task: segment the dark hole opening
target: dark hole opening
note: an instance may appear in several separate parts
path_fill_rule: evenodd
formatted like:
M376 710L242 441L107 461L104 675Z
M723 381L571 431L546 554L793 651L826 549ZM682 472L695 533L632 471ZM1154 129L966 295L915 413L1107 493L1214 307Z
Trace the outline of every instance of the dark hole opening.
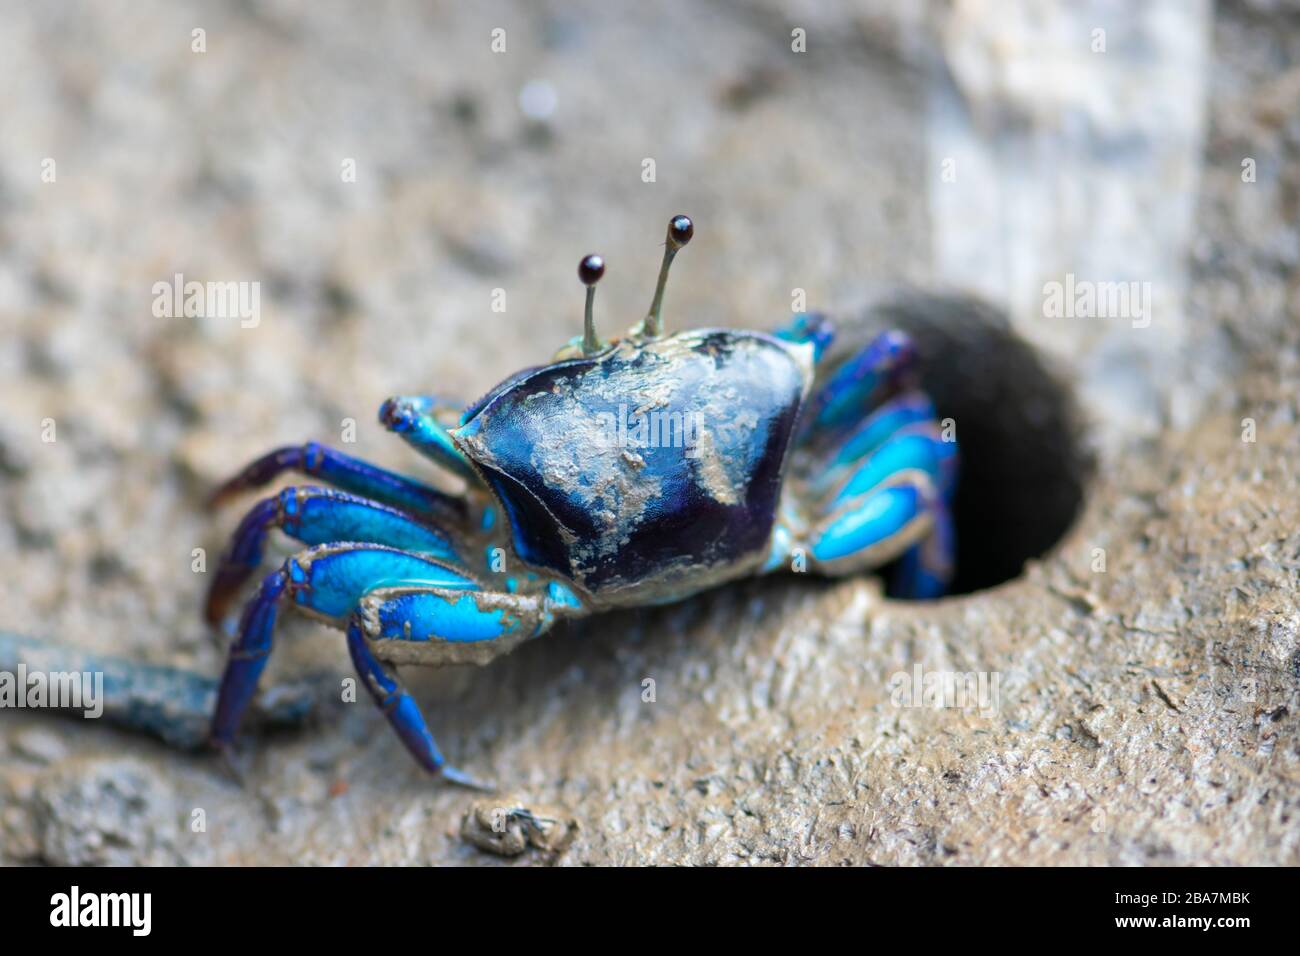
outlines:
M882 301L857 320L839 320L840 344L865 342L871 334L889 328L900 328L915 338L920 356L923 385L935 402L940 418L954 418L962 462L956 499L957 561L952 593L962 594L990 587L1020 576L1026 561L1041 556L1063 537L1080 511L1094 465L1083 438L1080 419L1069 387L1049 369L1031 346L1015 335L1002 312L974 298L907 293Z

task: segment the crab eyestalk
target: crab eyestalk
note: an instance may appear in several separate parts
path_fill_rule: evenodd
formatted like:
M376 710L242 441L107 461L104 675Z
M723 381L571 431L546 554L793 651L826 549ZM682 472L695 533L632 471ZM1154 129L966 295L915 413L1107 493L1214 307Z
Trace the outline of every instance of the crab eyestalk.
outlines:
M583 355L592 355L605 348L605 344L598 337L595 328L593 312L595 289L596 284L603 275L605 267L603 257L597 254L590 254L583 258L579 264L578 273L580 279L586 287L586 295L584 317L584 333L582 347Z
M643 326L645 337L656 338L662 335L663 328L661 315L662 303L670 266L678 250L687 244L693 236L693 222L687 215L677 215L671 219L668 226L664 257L662 263L652 304Z

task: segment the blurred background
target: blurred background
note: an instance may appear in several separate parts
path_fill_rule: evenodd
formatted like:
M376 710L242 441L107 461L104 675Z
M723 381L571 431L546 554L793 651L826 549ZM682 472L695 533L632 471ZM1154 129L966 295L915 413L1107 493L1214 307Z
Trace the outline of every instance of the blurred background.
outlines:
M195 547L216 555L239 515L203 511L207 490L264 449L310 439L335 444L354 421L353 454L429 477L419 460L379 427L374 412L388 395L426 391L472 399L516 369L540 361L581 329L580 256L598 250L609 265L595 305L601 330L625 329L645 314L669 215L692 215L696 239L674 266L666 324L774 329L799 297L863 329L900 288L967 298L907 307L929 336L927 374L972 444L989 495L974 586L1000 583L1076 529L1027 579L931 612L887 607L867 584L742 586L681 608L596 621L484 672L420 677L445 749L579 824L568 862L1146 862L1153 838L1166 860L1297 861L1273 807L1210 822L1195 813L1152 838L1174 792L1226 772L1209 751L1177 768L1123 749L1167 739L1169 728L1082 724L1090 708L1056 666L1117 680L1112 701L1149 701L1151 678L1209 693L1201 735L1227 739L1205 678L1206 642L1183 625L1232 591L1281 593L1215 576L1254 567L1192 519L1224 513L1234 474L1251 486L1256 532L1274 543L1288 536L1284 451L1294 439L1300 233L1300 5L1282 0L749 2L581 3L60 2L0 4L0 627L217 674L223 653L198 616L205 579L190 570ZM256 746L255 784L241 791L218 780L210 764L97 728L8 715L0 722L0 858L8 862L481 862L454 827L472 798L424 782L367 706L316 733ZM889 714L885 676L926 656L1013 671L1025 708L984 728L961 716ZM983 804L978 781L1042 759L1062 768L1051 820L1085 818L1085 840L1055 836L1024 802ZM185 281L258 283L258 321L155 315L155 284ZM1068 278L1148 284L1151 308L1142 315L1051 316L1045 288ZM348 669L341 638L296 621L277 669ZM1298 625L1289 603L1248 627L1251 661L1276 658L1282 695ZM1135 555L1120 589L1097 599L1086 574L1094 547ZM1279 773L1295 802L1295 743L1234 781L1237 802ZM1243 415L1267 437L1216 481L1177 468L1238 453ZM1187 527L1148 527L1172 512L1160 494L1190 485ZM1101 762L1123 770L1110 796L1085 793ZM638 703L641 678L652 671L665 689L653 714ZM198 839L184 825L199 804L220 824ZM1162 677L1123 671L1127 660L1162 661ZM1165 636L1135 650L1130 625ZM937 734L952 751L909 749ZM969 818L953 815L950 772ZM763 804L761 825L736 809Z

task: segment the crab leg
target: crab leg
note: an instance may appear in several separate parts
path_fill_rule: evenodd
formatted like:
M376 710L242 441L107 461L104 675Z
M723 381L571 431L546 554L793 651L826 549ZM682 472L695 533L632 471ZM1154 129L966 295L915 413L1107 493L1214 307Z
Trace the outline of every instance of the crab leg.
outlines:
M911 391L888 401L869 416L841 442L831 450L823 464L823 470L809 481L810 486L817 494L823 494L840 484L856 464L873 453L894 436L905 431L932 431L934 426L935 412L932 402L920 391Z
M343 490L385 504L420 514L436 516L445 520L458 520L465 512L464 501L413 480L314 442L300 446L288 446L277 449L252 462L239 473L219 487L210 498L210 505L217 506L245 491L265 485L284 472L294 471L316 477Z
M307 546L345 541L368 542L429 555L455 565L462 563L448 533L429 522L392 507L337 490L314 487L292 487L259 502L245 516L224 552L208 593L205 613L209 622L216 623L223 617L238 590L262 562L267 536L272 528L277 528Z
M789 508L774 530L769 557L761 570L767 574L790 566L830 576L849 575L895 562L887 592L894 597L916 599L942 597L952 576L954 537L949 509L922 472L899 473L886 483L849 502L808 531L801 520L789 516Z
M584 612L568 590L551 588L541 597L505 593L457 590L442 587L380 588L364 596L348 627L348 646L354 663L378 705L410 753L423 768L455 782L476 786L466 775L446 766L415 700L404 690L394 672L379 662L376 649L387 659L426 659L440 652L447 662L484 662L519 642L548 630L557 615L573 616ZM433 655L413 649L416 645L441 644L440 650Z
M836 459L859 455L858 460L830 470L827 481L814 483L819 500L815 507L823 516L813 527L811 557L831 574L881 565L902 555L905 559L895 574L889 590L897 596L920 597L939 596L951 575L954 539L948 498L955 481L957 444L942 440L933 421L920 418L929 402L922 397L913 396L890 401L838 449Z
M358 620L354 619L349 624L347 632L347 646L355 667L376 703L413 757L429 773L439 775L451 782L481 790L492 790L490 786L482 784L447 763L439 750L418 704L402 684L394 671L380 662L373 654Z
M909 385L915 363L915 350L910 338L900 331L887 331L879 335L864 348L838 368L810 397L803 415L800 439L818 441L827 436L839 434L860 420L865 411Z
M889 593L902 598L940 597L952 575L954 536L947 494L955 473L955 444L938 439L933 424L918 423L899 428L853 466L840 467L836 481L823 490L816 481L802 489L795 485L790 494L816 490L814 501L788 501L773 537L773 548L765 570L777 570L795 554L803 554L813 570L830 575L843 575L880 567L901 558L891 578ZM882 409L884 422L907 404L895 403ZM866 435L882 427L868 421L859 434Z
M799 439L807 448L796 459L797 471L772 539L771 552L763 570L777 570L796 552L806 555L815 570L834 575L853 573L895 562L888 588L893 596L918 598L941 596L951 576L955 542L950 501L956 478L957 450L955 442L941 440L930 399L914 387L916 353L909 337L900 331L883 332L836 370L814 391L804 410ZM801 316L776 335L794 341L814 341L823 323L815 316Z
M877 568L899 557L907 548L921 540L933 527L933 514L930 507L936 496L928 479L916 471L893 477L884 485L850 500L815 524L808 537L810 557L819 571L835 575L855 573L866 568Z
M222 749L229 749L242 716L253 695L273 645L273 635L280 603L288 598L298 608L339 627L364 594L379 582L410 582L456 589L474 590L480 586L474 580L432 558L377 545L357 544L333 544L307 549L288 559L281 569L265 577L257 594L246 605L221 683L211 729L212 742Z
M379 413L379 421L426 457L475 485L481 485L481 479L450 437L447 428L436 419L435 413L440 410L446 412L450 406L443 400L429 396L395 396L384 402Z
M895 566L889 585L889 593L897 597L916 599L938 598L946 594L953 575L955 552L955 533L950 509L945 502L939 501L930 504L935 523L930 534L921 541L907 549Z
M534 597L500 592L474 591L422 586L417 588L386 588L370 592L360 602L360 612L368 638L381 641L438 641L456 643L476 643L510 637L532 637L542 632L552 621L544 613L543 602Z
M952 485L956 454L955 443L942 441L933 423L916 423L896 431L886 440L849 469L841 469L837 480L830 483L821 506L823 510L835 510L845 502L860 496L899 474L914 471L923 472L940 494Z

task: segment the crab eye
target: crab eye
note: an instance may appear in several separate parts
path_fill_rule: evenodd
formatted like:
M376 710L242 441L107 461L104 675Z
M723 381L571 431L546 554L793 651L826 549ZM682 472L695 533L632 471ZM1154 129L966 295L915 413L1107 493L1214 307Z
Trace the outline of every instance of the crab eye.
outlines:
M683 246L689 242L693 236L693 222L687 215L677 215L670 221L668 235L670 242L677 247Z
M582 259L578 268L578 275L583 284L587 286L592 286L602 278L605 268L603 257L597 254L590 254Z

